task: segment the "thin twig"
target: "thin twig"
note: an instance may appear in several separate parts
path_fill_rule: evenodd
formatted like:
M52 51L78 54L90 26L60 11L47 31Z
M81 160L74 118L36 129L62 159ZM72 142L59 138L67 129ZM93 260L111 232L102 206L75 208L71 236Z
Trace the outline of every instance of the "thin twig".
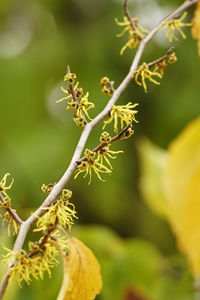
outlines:
M66 171L62 177L54 187L41 206L37 209L33 215L29 217L26 221L22 223L14 245L13 251L18 251L22 248L27 234L32 225L37 221L39 216L40 216L44 213L42 207L46 207L50 205L56 198L60 194L62 190L65 186L77 167L76 160L77 162L80 158L86 142L93 128L108 115L112 108L113 104L115 104L132 79L132 74L137 68L144 50L147 45L159 30L162 26L164 21L167 21L174 18L183 11L195 4L200 0L186 0L183 4L165 18L141 41L131 65L130 69L128 73L124 79L115 91L106 106L100 114L93 120L85 125L71 161ZM0 299L2 299L7 287L9 280L9 274L3 277L0 288Z
M56 224L57 226L56 222L55 225L49 228L41 240L38 244L39 249L38 250L34 250L29 253L28 252L28 257L33 257L35 255L41 250L45 243L47 243L48 239L49 238L51 233L56 229Z
M14 210L10 207L9 207L5 209L16 222L18 225L21 225L23 221L21 219L17 214L15 210ZM5 202L3 197L0 193L0 200L2 203Z
M69 86L68 91L71 95L73 99L77 104L78 108L79 106L79 102L78 98L76 94L76 90L75 92L73 84L69 83ZM81 114L81 116L82 116L84 120L84 124L86 125L88 123L86 119L84 114ZM67 74L71 73L70 72L70 67L68 64L67 69Z
M69 84L69 91L72 96L73 99L77 104L79 107L79 102L77 97L76 94L76 93L72 84L70 82ZM67 74L70 74L70 67L68 64L67 69Z
M166 58L169 58L171 53L173 52L174 48L175 47L171 47L164 56L161 57L149 63L147 63L147 66L150 68L154 66L160 64L158 63L162 63ZM133 72L132 77L134 78L136 74L136 71L135 74ZM137 67L140 68L140 66Z
M110 144L115 141L120 139L125 132L129 129L131 125L130 124L128 125L119 133L112 138L111 137L111 141L108 143ZM91 151L96 153L102 149L109 144L107 143L103 142L105 143L101 143ZM87 158L85 156L83 157L76 162L78 166L79 165L80 165L83 160L84 162Z
M156 60L153 61L147 64L150 69L151 67L156 65L160 63L164 60L169 57L172 52L174 51L174 47L171 47L164 56L161 57Z
M130 23L133 30L136 31L138 36L139 40L142 40L141 36L131 16L128 10L128 0L124 0L124 12Z

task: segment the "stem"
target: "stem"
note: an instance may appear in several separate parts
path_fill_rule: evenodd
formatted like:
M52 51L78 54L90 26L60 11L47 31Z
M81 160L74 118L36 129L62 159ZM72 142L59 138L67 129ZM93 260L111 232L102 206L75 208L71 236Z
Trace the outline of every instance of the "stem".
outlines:
M76 91L74 89L73 84L70 84L69 82L69 88L68 90L71 95L73 99L77 104L79 107L79 101L76 95ZM84 114L82 114L82 116L84 120L84 124L87 124L88 123L86 119ZM69 74L70 72L70 68L68 64L67 69L67 73Z
M139 32L138 31L138 30L128 10L128 0L124 0L124 12L130 23L133 30L136 31L140 40L142 39Z
M47 243L47 241L50 235L56 228L56 223L55 226L53 226L49 229L48 230L43 237L40 243L38 243L39 249L43 249L42 248L45 243ZM29 253L28 252L28 257L32 257L37 254L40 250L36 250L35 252L34 250L32 251Z
M174 47L171 47L164 56L160 57L159 59L155 60L150 63L147 64L150 69L151 67L156 65L160 63L164 60L169 57L172 52L174 51Z
M133 60L129 71L125 78L114 92L113 95L101 113L94 119L90 122L86 124L84 128L80 138L69 166L66 171L62 177L54 187L51 192L44 201L42 205L36 210L34 214L25 221L21 223L20 229L15 242L14 246L13 251L18 251L22 248L27 234L32 225L37 221L39 216L40 216L45 212L40 208L49 206L56 198L61 192L77 167L76 163L80 158L83 149L92 129L108 115L112 108L113 104L115 104L132 79L132 74L137 68L144 50L147 45L159 30L162 26L164 21L167 21L174 18L183 11L195 4L200 0L187 0L173 12L165 18L141 41L137 51ZM3 278L0 287L0 299L2 299L8 285L10 276L7 273ZM10 267L8 265L7 269ZM127 3L127 0L124 1Z
M115 141L121 138L124 133L129 129L131 125L130 124L126 126L122 131L112 138L111 137L111 141L109 143L110 144ZM104 143L99 144L97 147L92 150L92 152L97 152L103 148L107 145L109 144L107 143L104 142ZM85 155L84 157L83 157L76 162L78 166L79 165L80 165L82 161L85 161L86 159Z

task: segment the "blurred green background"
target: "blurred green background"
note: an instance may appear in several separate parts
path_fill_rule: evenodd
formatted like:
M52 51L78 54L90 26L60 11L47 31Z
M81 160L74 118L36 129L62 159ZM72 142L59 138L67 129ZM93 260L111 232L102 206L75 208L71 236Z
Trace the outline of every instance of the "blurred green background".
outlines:
M70 111L65 110L65 105L55 103L62 95L61 88L68 63L77 76L81 86L90 93L90 100L95 103L96 109L91 114L93 118L104 107L109 98L101 94L99 81L104 75L115 81L116 88L127 73L135 52L127 49L122 57L118 53L126 41L126 37L118 39L115 35L122 30L114 22L115 17L121 20L123 16L123 0L32 0L26 1L0 0L0 87L1 101L0 178L8 171L16 181L10 193L14 206L22 218L26 218L40 205L44 198L40 188L42 184L57 181L65 171L70 160L82 130L73 123ZM135 134L131 139L113 144L113 150L124 150L113 163L114 170L112 176L108 176L103 184L93 176L92 184L88 186L88 180L78 177L76 181L71 179L68 186L73 192L73 199L79 216L78 225L73 231L93 249L102 266L104 286L102 294L98 299L104 300L117 299L123 300L146 299L192 299L193 291L192 280L184 259L177 253L175 241L168 224L152 213L143 201L138 184L141 172L137 147L142 136L146 136L157 145L166 148L188 122L198 116L200 111L199 100L199 72L200 62L197 52L196 42L192 39L186 27L187 39L178 41L174 44L178 59L177 63L168 67L160 86L148 83L148 93L132 82L119 100L119 104L135 101L139 103L138 124L134 125ZM150 29L161 19L183 1L167 0L129 0L130 11L134 16L138 16L143 26ZM31 286L20 289L13 286L14 296L7 295L7 299L35 299L39 296L44 299L55 299L62 281L62 266L53 271L52 280L46 276L44 281L38 282L34 280ZM142 60L149 62L165 54L170 46L162 32L147 47ZM92 148L97 145L101 126L97 126L89 138L87 147ZM2 228L1 244L7 239ZM108 126L107 130L113 133L112 128ZM13 243L6 241L7 247ZM188 19L192 16L191 8Z

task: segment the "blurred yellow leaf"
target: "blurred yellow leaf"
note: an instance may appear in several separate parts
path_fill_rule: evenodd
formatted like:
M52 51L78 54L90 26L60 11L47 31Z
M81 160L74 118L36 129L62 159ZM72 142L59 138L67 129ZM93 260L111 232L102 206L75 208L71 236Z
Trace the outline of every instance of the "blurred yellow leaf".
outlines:
M70 252L66 257L63 263L64 267L64 276L62 286L57 300L90 300L94 299L97 294L99 294L102 288L102 280L100 272L100 267L98 262L91 250L87 247L79 240L75 238L71 238L69 242L69 246Z
M200 117L198 119L190 123L176 139L172 143L169 148L169 154L164 172L164 178L163 176L166 197L169 207L169 218L174 232L175 232L180 250L187 256L193 272L195 276L200 276Z
M197 40L198 51L199 57L200 55L200 2L199 1L196 5L196 8L194 14L194 18L193 16L191 31L193 38Z
M163 192L162 179L162 175L166 160L167 155L165 151L151 143L147 138L142 138L137 144L138 150L139 150L141 170L141 174L139 183L141 192L144 200L153 212L162 217L167 217L167 205L165 197Z

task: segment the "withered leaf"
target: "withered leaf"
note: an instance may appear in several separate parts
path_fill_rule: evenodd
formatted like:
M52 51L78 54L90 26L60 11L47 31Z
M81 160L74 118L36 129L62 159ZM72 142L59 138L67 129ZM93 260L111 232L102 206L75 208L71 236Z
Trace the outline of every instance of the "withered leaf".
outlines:
M57 300L92 300L101 292L102 286L102 280L100 272L100 267L98 262L96 258L90 249L79 240L76 238L71 238L69 242L69 247L70 251L63 262L64 270L64 276L62 286Z

